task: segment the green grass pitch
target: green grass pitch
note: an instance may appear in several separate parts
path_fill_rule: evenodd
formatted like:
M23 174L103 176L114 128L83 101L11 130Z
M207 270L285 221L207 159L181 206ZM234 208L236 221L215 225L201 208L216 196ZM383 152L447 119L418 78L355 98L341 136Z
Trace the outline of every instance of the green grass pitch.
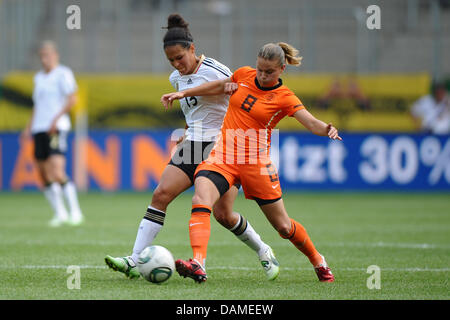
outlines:
M107 254L117 256L130 255L139 223L151 198L151 193L106 193L94 192L80 195L80 201L87 220L83 226L50 229L46 224L51 217L50 208L42 194L31 192L27 193L0 193L0 299L142 299L187 300L229 299L233 300L300 299L437 299L448 300L450 296L449 278L450 258L450 194L411 193L285 193L284 199L289 215L303 224L320 252L324 254L337 280L333 283L320 283L306 258L287 241L282 239L270 225L253 201L245 200L240 193L234 209L243 214L267 243L271 245L281 265L280 276L274 281L268 282L255 254L232 234L213 221L207 261L208 281L200 285L174 274L168 281L160 285L152 284L142 279L130 280L123 275L106 268L103 258ZM165 225L154 243L167 247L176 258L191 258L188 231L188 221L190 214L191 193L186 193L174 201L169 207ZM66 268L72 264L80 267L80 289L68 289L67 284L70 275ZM366 269L372 265L380 266L380 289L368 289L367 280L371 275Z

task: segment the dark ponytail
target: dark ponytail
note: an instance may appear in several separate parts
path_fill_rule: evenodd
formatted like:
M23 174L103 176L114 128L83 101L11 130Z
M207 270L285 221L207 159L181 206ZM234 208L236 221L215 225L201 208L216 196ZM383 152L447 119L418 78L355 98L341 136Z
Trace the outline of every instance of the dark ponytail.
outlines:
M171 14L168 18L168 24L166 29L168 29L165 35L163 40L164 44L164 48L175 45L180 45L184 48L189 48L193 42L193 38L188 28L188 23L178 14Z

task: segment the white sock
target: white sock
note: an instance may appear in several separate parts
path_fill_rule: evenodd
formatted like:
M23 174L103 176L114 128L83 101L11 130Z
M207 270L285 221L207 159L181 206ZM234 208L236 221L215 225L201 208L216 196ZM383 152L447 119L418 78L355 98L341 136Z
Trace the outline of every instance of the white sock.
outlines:
M265 249L270 247L262 241L259 235L253 228L249 222L243 217L240 215L239 221L237 223L234 227L230 229L236 236L240 240L253 250L259 255L263 253Z
M148 246L150 246L157 235L163 226L164 223L165 213L159 210L149 206L145 215L140 224L137 234L131 257L135 263L138 261L139 254Z
M64 205L64 203L62 195L62 190L60 184L55 182L47 186L44 190L44 194L51 205L54 211L55 216L59 219L64 221L68 219L68 213Z
M78 200L76 188L73 182L72 181L68 181L63 185L63 189L64 195L69 205L70 209L70 214L73 219L80 219L82 215Z

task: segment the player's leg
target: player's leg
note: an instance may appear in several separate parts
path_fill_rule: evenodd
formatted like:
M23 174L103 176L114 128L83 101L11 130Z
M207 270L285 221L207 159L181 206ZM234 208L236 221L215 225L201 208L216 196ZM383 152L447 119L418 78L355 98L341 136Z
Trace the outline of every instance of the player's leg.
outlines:
M70 218L69 223L74 226L81 225L84 221L84 217L79 203L77 190L75 185L73 181L68 177L60 183L62 187L64 196L66 199L69 206Z
M299 250L305 255L307 256L314 268L320 281L333 282L334 278L324 258L316 249L305 229L300 223L289 217L285 209L284 204L282 199L278 199L276 202L265 201L263 202L259 201L260 208L264 213L268 220L279 233L282 238L287 239Z
M54 210L54 218L48 223L53 227L57 227L68 221L68 214L62 198L62 189L58 182L56 182L51 165L49 161L50 152L51 148L50 143L50 138L47 133L43 132L33 135L34 145L35 147L34 154L39 172L45 185L43 191L45 196Z
M133 250L132 259L136 262L141 251L152 243L154 239L163 227L167 208L170 203L180 194L193 185L192 182L186 173L178 167L169 164L164 170L159 183L153 194L150 206L148 206L147 211L140 224L138 232Z
M213 214L215 218L222 226L231 231L239 222L241 217L239 213L233 211L233 205L236 198L238 194L238 189L233 185L213 206Z
M54 212L53 218L49 222L50 227L57 227L68 221L68 215L67 211L64 206L62 198L62 191L61 187L58 182L53 182L50 174L48 174L48 165L45 160L37 160L36 162L39 173L44 184L43 192L47 200L50 204Z
M69 209L69 218L67 222L72 225L76 226L83 223L84 219L79 203L76 188L73 182L69 178L66 173L66 158L64 154L58 152L50 155L47 161L47 166L50 173L53 181L61 186L61 192L67 202Z
M59 132L50 136L49 151L49 156L48 160L49 164L49 168L53 177L53 180L61 185L63 194L68 204L70 217L68 223L75 226L81 224L84 220L78 199L77 191L74 183L71 181L66 172L66 159L65 154L67 150L67 131L59 131Z
M238 188L234 184L215 204L213 207L213 214L217 221L223 226L231 231L240 240L253 250L257 254L269 280L273 280L279 275L279 264L274 255L270 246L263 242L259 234L255 231L250 223L247 219L237 212L233 212L233 205L238 193Z
M200 283L206 281L207 277L205 267L208 243L210 235L210 216L212 208L221 195L225 193L229 187L229 183L222 177L218 173L209 171L200 171L195 180L195 192L192 201L191 217L189 221L189 233L191 246L193 253L193 259L186 260L178 259L175 263L177 272L184 277L189 277Z
M139 277L136 265L139 255L145 247L149 246L163 227L164 222L168 205L181 193L192 186L194 173L197 166L186 156L191 154L194 150L192 146L194 142L186 140L177 145L177 149L163 172L159 183L153 194L151 202L147 209L146 213L140 223L133 248L132 256L115 258L108 256L105 257L106 264L115 270L123 272L130 278Z
M191 246L193 250L194 258L205 266L207 247L210 234L210 215L212 211L212 208L216 201L220 198L221 194L214 183L208 177L200 176L195 179L195 191L192 202L191 218L189 222L189 231L191 242Z
M195 170L197 165L192 162L194 158L192 154L195 150L194 142L186 140L177 145L177 148L170 161L163 172L159 183L153 193L152 199L145 215L140 224L138 232L133 250L132 259L136 262L140 253L143 249L151 244L163 226L167 208L170 203L180 194L193 185L193 179Z
M191 186L192 182L187 174L179 168L170 164L164 170L159 183L153 194L151 203L148 207L145 215L141 221L138 229L133 249L132 255L125 257L114 257L107 255L105 259L106 264L115 271L120 271L130 278L138 278L140 275L136 267L139 255L144 248L151 245L154 239L163 227L167 206L180 194Z

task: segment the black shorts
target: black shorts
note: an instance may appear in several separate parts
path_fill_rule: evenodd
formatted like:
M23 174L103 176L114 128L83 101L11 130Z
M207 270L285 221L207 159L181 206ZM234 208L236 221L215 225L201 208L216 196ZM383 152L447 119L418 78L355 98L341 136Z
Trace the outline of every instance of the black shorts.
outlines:
M194 174L198 166L202 161L207 159L215 143L214 141L210 142L196 141L185 140L177 146L177 149L170 161L169 164L177 167L181 169L189 178L194 185ZM242 186L237 183L235 185L238 190Z
M201 162L207 158L214 145L214 141L210 142L196 141L185 140L179 144L176 151L170 160L169 164L177 167L187 174L193 185L194 182L194 174L197 167Z
M37 160L46 160L50 155L58 154L65 155L67 148L67 132L61 131L51 135L46 132L41 132L33 134L34 146L34 155Z
M227 191L228 191L230 186L228 182L223 175L219 173L214 171L205 170L201 170L197 173L196 177L198 177L202 176L208 178L216 187L219 192L221 198ZM239 190L240 185L235 184Z

